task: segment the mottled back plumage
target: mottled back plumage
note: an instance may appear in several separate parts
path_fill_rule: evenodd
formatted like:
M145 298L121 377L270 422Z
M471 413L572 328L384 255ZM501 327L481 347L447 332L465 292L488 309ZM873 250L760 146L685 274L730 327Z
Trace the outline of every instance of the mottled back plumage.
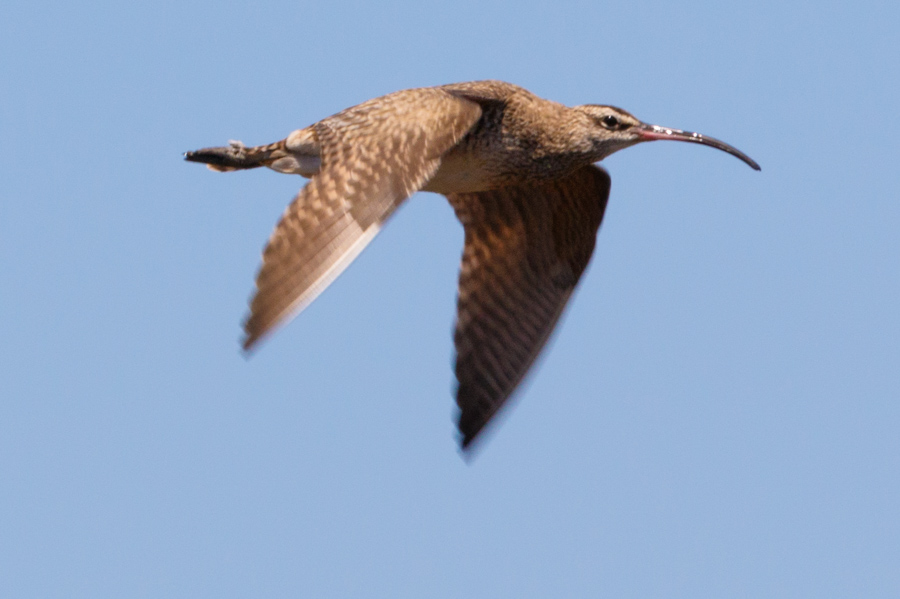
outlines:
M247 147L238 142L185 154L187 160L205 163L213 170L230 171L262 166L311 178L286 210L267 244L245 327L244 348L249 349L265 334L313 301L363 249L399 205L418 189L446 194L465 230L455 333L457 390L462 447L466 449L512 394L544 346L591 257L611 186L608 174L591 164L618 150L650 139L673 139L709 145L730 153L758 169L754 161L725 143L697 134L647 125L619 108L589 104L572 108L543 99L515 85L497 81L483 81L401 91L353 106L270 145Z
M249 348L283 318L302 309L333 281L374 236L397 206L425 183L436 171L443 153L460 139L481 114L478 105L437 90L423 89L400 92L353 107L317 123L311 127L320 146L321 168L289 206L275 229L263 254L263 264L257 279L257 292L251 303L251 313L245 324L245 348Z

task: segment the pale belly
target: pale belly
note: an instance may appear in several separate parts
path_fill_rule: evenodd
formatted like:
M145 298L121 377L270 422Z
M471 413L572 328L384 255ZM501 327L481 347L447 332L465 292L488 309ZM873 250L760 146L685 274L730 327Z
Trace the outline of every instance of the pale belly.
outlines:
M442 161L437 173L420 189L444 194L480 192L533 181L558 178L566 175L576 168L585 164L586 160L577 156L552 155L548 156L536 156L515 149L505 151L495 150L487 152L471 151L455 148L442 157Z
M496 175L488 166L484 160L478 159L470 154L457 154L452 151L443 157L440 167L433 177L423 186L421 190L445 194L478 192L498 187L501 183Z

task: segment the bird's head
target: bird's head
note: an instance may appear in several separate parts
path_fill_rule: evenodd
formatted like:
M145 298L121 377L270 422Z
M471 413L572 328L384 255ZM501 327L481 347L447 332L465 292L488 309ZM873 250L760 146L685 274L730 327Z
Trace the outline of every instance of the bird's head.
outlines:
M745 154L733 147L716 139L697 133L657 126L644 123L626 111L616 107L603 105L582 105L574 108L586 115L590 124L590 138L599 161L617 151L645 141L662 140L670 140L691 142L709 146L726 152L740 159L755 170L760 170L759 165Z

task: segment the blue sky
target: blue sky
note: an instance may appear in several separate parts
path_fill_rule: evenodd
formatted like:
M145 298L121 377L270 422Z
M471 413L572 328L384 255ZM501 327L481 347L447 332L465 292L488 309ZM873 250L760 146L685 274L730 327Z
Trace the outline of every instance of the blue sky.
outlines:
M897 108L900 104L900 8L894 2L615 3L458 2L84 3L14 3L0 21L0 276L0 595L19 598L186 597L897 597L900 591L900 227ZM647 143L607 159L613 191L595 256L549 350L471 464L457 452L452 417L451 333L462 232L445 200L429 193L414 196L348 271L302 315L267 341L248 361L239 350L240 328L263 243L302 179L264 171L220 175L182 161L181 152L233 139L265 144L357 102L398 89L483 78L507 79L564 104L610 103L650 122L698 131L734 144L762 164L760 174L720 152L684 144Z

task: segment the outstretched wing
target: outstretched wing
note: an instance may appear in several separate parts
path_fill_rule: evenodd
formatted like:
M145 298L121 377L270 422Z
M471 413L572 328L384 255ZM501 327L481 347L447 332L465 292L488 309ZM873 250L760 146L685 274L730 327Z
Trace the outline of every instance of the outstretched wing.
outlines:
M248 349L276 325L303 309L341 273L375 235L382 224L398 205L427 182L440 165L441 156L461 139L482 114L477 104L438 89L423 88L403 91L365 102L319 122L313 128L321 147L321 168L290 204L274 231L263 254L263 263L257 278L257 291L251 302L251 312L245 323L244 349Z
M448 196L466 232L459 284L458 310L455 337L456 353L457 401L460 411L458 424L464 450L513 392L543 347L591 257L608 198L611 180L605 170L589 165L564 178L483 192Z

